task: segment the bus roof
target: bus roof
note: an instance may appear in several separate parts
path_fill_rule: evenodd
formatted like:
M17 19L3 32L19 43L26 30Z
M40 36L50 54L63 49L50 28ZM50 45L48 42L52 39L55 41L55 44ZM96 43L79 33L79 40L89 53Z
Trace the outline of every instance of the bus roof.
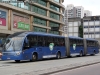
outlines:
M80 37L70 36L69 35L69 39L79 39L83 40L84 39Z
M9 37L22 36L24 37L30 34L37 35L46 36L50 36L59 37L63 37L64 39L64 36L53 34L40 32L35 32L29 31L26 31L22 32L17 32L9 36Z
M86 40L94 41L98 41L96 39L88 38L86 38Z

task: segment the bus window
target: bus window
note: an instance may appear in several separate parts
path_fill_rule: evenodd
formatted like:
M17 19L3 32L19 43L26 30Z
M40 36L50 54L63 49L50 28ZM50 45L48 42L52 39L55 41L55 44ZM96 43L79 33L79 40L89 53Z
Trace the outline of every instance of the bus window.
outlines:
M73 44L76 44L77 42L74 38L73 40Z
M87 46L90 46L89 41L87 41Z
M43 44L44 40L44 37L42 36L38 36L38 46L43 46L44 42Z
M59 39L55 37L53 41L54 42L54 46L59 46Z
M73 44L73 40L71 39L68 41L70 42L70 46L74 45Z
M97 47L99 47L99 44L96 40L95 45Z
M92 48L94 45L93 41L89 41L91 42L89 43Z
M57 42L56 44L57 40L55 36L53 39L54 46L57 46Z
M65 46L65 42L63 38L61 38L59 42L60 44L60 46Z
M44 46L48 46L48 37L46 36L44 36L43 46L44 44Z
M80 46L81 44L81 40L77 40L77 45Z
M80 45L83 46L83 40L80 40Z
M94 48L95 45L95 41L92 41L92 45Z
M37 36L35 35L28 35L27 38L29 42L29 45L30 47L37 46L37 42L38 44L37 40Z

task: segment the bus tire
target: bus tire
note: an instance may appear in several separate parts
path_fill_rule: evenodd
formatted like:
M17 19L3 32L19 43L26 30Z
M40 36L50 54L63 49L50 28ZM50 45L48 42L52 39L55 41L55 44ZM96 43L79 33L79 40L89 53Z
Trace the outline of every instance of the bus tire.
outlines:
M17 63L21 61L19 60L15 60L16 63L17 61Z
M61 53L59 51L57 54L57 59L60 59L61 57Z
M32 56L32 60L30 61L36 61L37 59L37 53L34 53Z
M82 57L83 55L82 51L81 51L79 56Z

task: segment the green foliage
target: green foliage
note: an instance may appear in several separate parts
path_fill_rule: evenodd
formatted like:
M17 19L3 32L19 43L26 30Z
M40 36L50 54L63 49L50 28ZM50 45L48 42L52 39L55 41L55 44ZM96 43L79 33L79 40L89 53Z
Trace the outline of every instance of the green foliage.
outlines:
M83 26L81 24L79 27L79 37L82 37L83 39Z

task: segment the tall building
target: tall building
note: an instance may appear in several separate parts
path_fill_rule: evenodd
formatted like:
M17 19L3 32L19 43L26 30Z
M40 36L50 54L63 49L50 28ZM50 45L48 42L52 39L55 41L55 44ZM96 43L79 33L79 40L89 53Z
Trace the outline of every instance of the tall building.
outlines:
M62 35L63 31L64 30L61 30L64 24L63 17L64 9L65 9L64 5L61 4L65 1L63 0L25 0L25 2L21 2L20 0L0 0L1 1L0 4L0 38L6 38L6 36L15 32L24 31L31 31L40 32L51 33L55 34ZM59 31L51 31L51 27L59 27ZM8 2L9 1L11 2Z
M84 17L84 8L81 6L75 6L72 4L68 4L70 5L67 5L66 9L68 17L69 18L79 17L82 18Z
M92 12L88 10L84 10L84 17L88 16L92 16Z
M66 9L68 17L69 18L79 17L82 18L85 16L92 16L92 12L88 10L84 10L84 7L80 6L75 6L72 4L68 4L70 5L67 5Z
M84 8L81 6L77 6L75 7L76 9L76 17L78 17L83 18L84 16Z
M83 34L84 38L93 38L98 40L100 44L100 16L87 16L89 17L84 17L83 20Z
M76 17L76 9L73 4L69 4L68 6L67 4L66 11L68 12L66 12L68 16L68 18L71 18Z

